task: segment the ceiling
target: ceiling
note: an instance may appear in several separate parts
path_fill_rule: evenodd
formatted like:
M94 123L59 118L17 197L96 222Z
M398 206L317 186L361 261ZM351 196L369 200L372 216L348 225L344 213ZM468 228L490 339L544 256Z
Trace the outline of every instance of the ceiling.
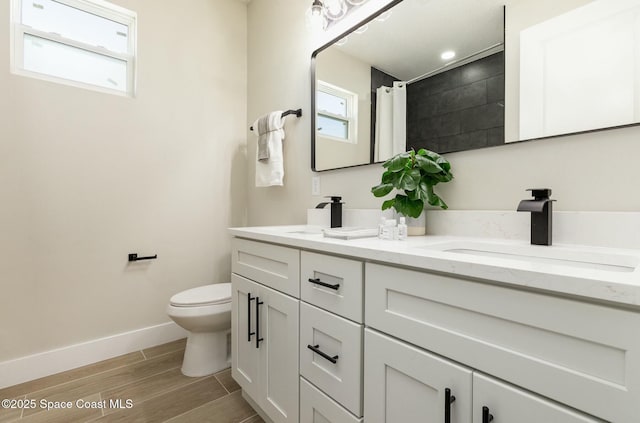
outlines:
M365 32L360 35L353 33L349 35L345 44L339 47L344 52L376 67L402 80L409 80L430 71L440 68L447 63L439 57L444 50L455 50L457 59L467 56L503 41L503 8L504 0L405 0L392 9L390 17L383 22L372 21Z

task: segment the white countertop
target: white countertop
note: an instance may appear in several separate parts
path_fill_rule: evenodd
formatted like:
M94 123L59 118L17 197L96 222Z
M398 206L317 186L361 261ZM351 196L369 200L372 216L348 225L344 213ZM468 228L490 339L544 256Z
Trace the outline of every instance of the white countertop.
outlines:
M370 238L343 240L324 237L321 233L298 233L309 229L309 226L281 226L230 228L230 232L233 236L278 244L325 253L354 257L368 261L373 261L496 282L516 287L523 287L631 306L640 306L640 265L632 272L622 272L581 268L560 264L540 263L533 261L471 255L437 250L438 244L453 243L458 244L484 242L499 244L506 248L522 248L530 244L525 241L445 236L427 236L411 237L403 241L393 241ZM617 254L640 259L640 250L580 246L574 246L583 251L607 254ZM551 246L531 246L546 251L560 250L575 247L569 245L555 244Z

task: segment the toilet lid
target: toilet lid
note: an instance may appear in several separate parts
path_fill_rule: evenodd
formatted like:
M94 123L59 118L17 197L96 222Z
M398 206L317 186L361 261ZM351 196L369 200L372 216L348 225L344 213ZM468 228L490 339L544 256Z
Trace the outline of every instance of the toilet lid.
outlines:
M174 306L196 306L220 304L231 302L231 283L221 283L219 284L214 284L197 287L179 293L171 297L170 304Z

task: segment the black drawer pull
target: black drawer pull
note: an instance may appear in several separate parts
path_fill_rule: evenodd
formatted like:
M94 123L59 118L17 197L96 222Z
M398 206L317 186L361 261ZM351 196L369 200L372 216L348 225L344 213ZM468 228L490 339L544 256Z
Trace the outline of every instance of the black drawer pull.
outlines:
M445 413L444 422L446 423L450 423L451 421L451 404L456 400L455 396L451 395L451 391L448 387L445 390L445 410L444 408Z
M318 278L314 279L310 278L307 280L311 283L326 287L334 290L338 290L340 286L340 284L331 284L324 282L323 282Z
M251 301L255 300L255 297L252 297L250 293L247 293L247 334L248 338L247 341L251 343L251 336L256 334L255 333L251 331Z
M260 346L259 344L265 339L260 336L260 319L259 306L265 303L261 301L260 302L259 297L255 296L256 304L256 347L258 350Z
M330 356L318 349L320 345L315 345L313 346L309 344L307 348L334 364L338 362L337 361L339 357L340 356L336 355L332 357Z
M494 416L488 411L490 411L488 407L487 406L483 406L482 411L482 423L489 423L493 420Z

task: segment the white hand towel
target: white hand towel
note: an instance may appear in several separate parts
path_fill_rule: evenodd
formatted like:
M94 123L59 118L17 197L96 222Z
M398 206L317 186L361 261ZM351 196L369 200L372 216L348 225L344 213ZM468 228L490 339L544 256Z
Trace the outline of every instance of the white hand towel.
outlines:
M253 130L258 136L258 140L256 148L256 169L255 182L257 187L276 186L282 186L284 174L283 157L283 148L282 141L286 137L283 129L284 119L282 116L282 111L275 111L257 119L253 125Z

